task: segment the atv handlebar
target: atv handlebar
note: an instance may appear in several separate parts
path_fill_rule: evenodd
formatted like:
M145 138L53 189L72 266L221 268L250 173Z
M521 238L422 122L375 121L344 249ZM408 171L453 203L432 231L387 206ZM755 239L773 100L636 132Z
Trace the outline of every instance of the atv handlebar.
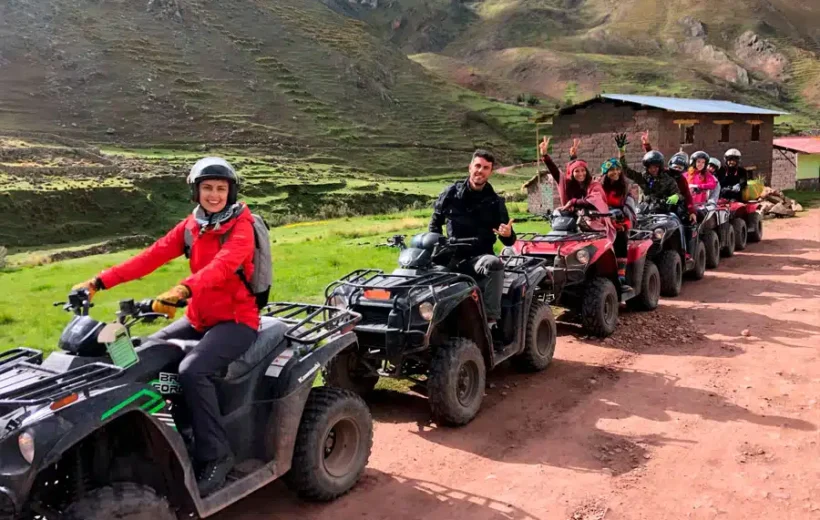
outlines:
M119 301L119 309L116 313L117 321L129 328L139 321L152 322L159 318L169 319L169 316L163 313L158 313L153 311L154 299L148 299L136 302L132 299L128 299ZM78 316L85 316L89 315L90 308L95 305L91 303L89 292L85 289L71 291L68 296L68 301L64 302L55 302L53 306L62 306L63 310L67 312L71 312ZM188 304L188 300L181 300L172 306L179 308L185 308Z

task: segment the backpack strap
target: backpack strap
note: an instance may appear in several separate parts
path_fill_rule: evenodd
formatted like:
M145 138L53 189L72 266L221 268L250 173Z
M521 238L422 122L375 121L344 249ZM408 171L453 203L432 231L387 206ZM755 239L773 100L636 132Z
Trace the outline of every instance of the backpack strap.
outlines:
M236 272L236 273L242 282L246 287L251 294L255 296L255 294L251 285L245 274L243 267L240 265ZM233 228L230 228L224 233L218 237L220 247L224 245L232 231ZM255 247L258 247L256 232L254 234Z
M190 259L191 255L191 251L194 241L194 237L190 229L186 226L184 230L184 239L183 252L186 259Z

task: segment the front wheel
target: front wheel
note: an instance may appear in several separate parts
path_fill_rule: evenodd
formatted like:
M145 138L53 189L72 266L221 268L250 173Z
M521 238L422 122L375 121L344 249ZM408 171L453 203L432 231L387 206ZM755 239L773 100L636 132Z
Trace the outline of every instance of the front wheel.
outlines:
M331 360L323 371L323 378L327 386L349 390L361 396L365 396L374 389L379 380L378 376L372 374L367 368L363 366L355 349L349 349L338 354Z
M733 219L732 225L734 229L735 241L735 251L742 251L746 248L748 236L746 221L740 218Z
M706 256L705 263L706 268L713 269L718 267L720 262L720 241L717 232L714 230L708 230L702 236L702 241L705 247Z
M444 345L437 347L430 364L428 386L428 398L434 420L438 423L453 426L459 426L469 423L477 414L482 404L486 381L486 369L484 359L477 345L473 341L466 338L455 338Z
M543 370L549 365L554 355L556 343L557 333L555 318L549 305L542 302L533 302L530 308L527 325L524 350L513 359L514 366L521 371L532 372Z
M584 328L593 335L600 337L607 337L613 333L617 325L619 303L617 291L614 285L608 278L595 278L587 287L583 299L581 309L581 321Z
M726 229L725 244L720 251L721 256L726 257L731 257L734 255L736 244L736 238L735 229L733 225L729 224Z
M660 294L667 297L675 297L679 295L681 291L683 275L683 268L681 256L676 250L665 250L659 255L658 264L661 285L660 290Z
M69 505L61 517L66 520L109 520L114 518L124 520L176 520L177 516L173 513L167 500L148 487L132 483L123 482L96 489L83 495L79 500Z
M701 280L705 274L707 263L707 251L704 242L699 239L696 242L694 254L695 265L692 271L690 271L689 276L694 280Z
M658 268L653 262L647 260L645 265L641 287L641 292L634 299L630 300L631 306L639 310L650 311L656 309L658 305L661 289L661 279ZM675 254L679 261L679 255Z
M763 223L760 213L755 212L748 216L747 226L748 232L748 242L756 243L761 241L763 237Z
M287 483L301 498L314 501L329 501L347 492L357 483L365 468L371 453L373 434L373 421L367 406L362 399L351 391L328 387L318 387L311 389L298 430L291 469L286 476Z

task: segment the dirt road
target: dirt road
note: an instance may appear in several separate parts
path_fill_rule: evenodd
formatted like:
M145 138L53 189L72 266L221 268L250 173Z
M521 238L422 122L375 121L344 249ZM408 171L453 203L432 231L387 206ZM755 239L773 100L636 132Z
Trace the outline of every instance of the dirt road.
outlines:
M606 342L592 341L574 336L572 327L561 326L555 363L544 373L524 376L507 369L492 374L483 411L473 423L459 430L431 426L425 400L418 396L381 393L371 400L376 426L374 450L365 478L348 496L328 505L303 505L280 484L272 485L217 516L220 520L279 519L517 519L605 519L820 518L820 251L820 210L813 210L796 219L766 221L764 241L729 259L699 282L688 282L679 298L663 300L656 314L624 314L615 337Z

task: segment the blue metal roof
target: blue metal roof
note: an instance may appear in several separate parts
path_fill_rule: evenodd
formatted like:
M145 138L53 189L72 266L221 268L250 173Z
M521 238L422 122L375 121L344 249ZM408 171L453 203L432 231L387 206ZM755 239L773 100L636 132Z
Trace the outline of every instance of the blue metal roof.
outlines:
M619 101L657 108L672 112L705 113L726 113L760 115L783 115L787 112L772 110L720 100L710 100L631 95L601 94L601 98L610 100Z

